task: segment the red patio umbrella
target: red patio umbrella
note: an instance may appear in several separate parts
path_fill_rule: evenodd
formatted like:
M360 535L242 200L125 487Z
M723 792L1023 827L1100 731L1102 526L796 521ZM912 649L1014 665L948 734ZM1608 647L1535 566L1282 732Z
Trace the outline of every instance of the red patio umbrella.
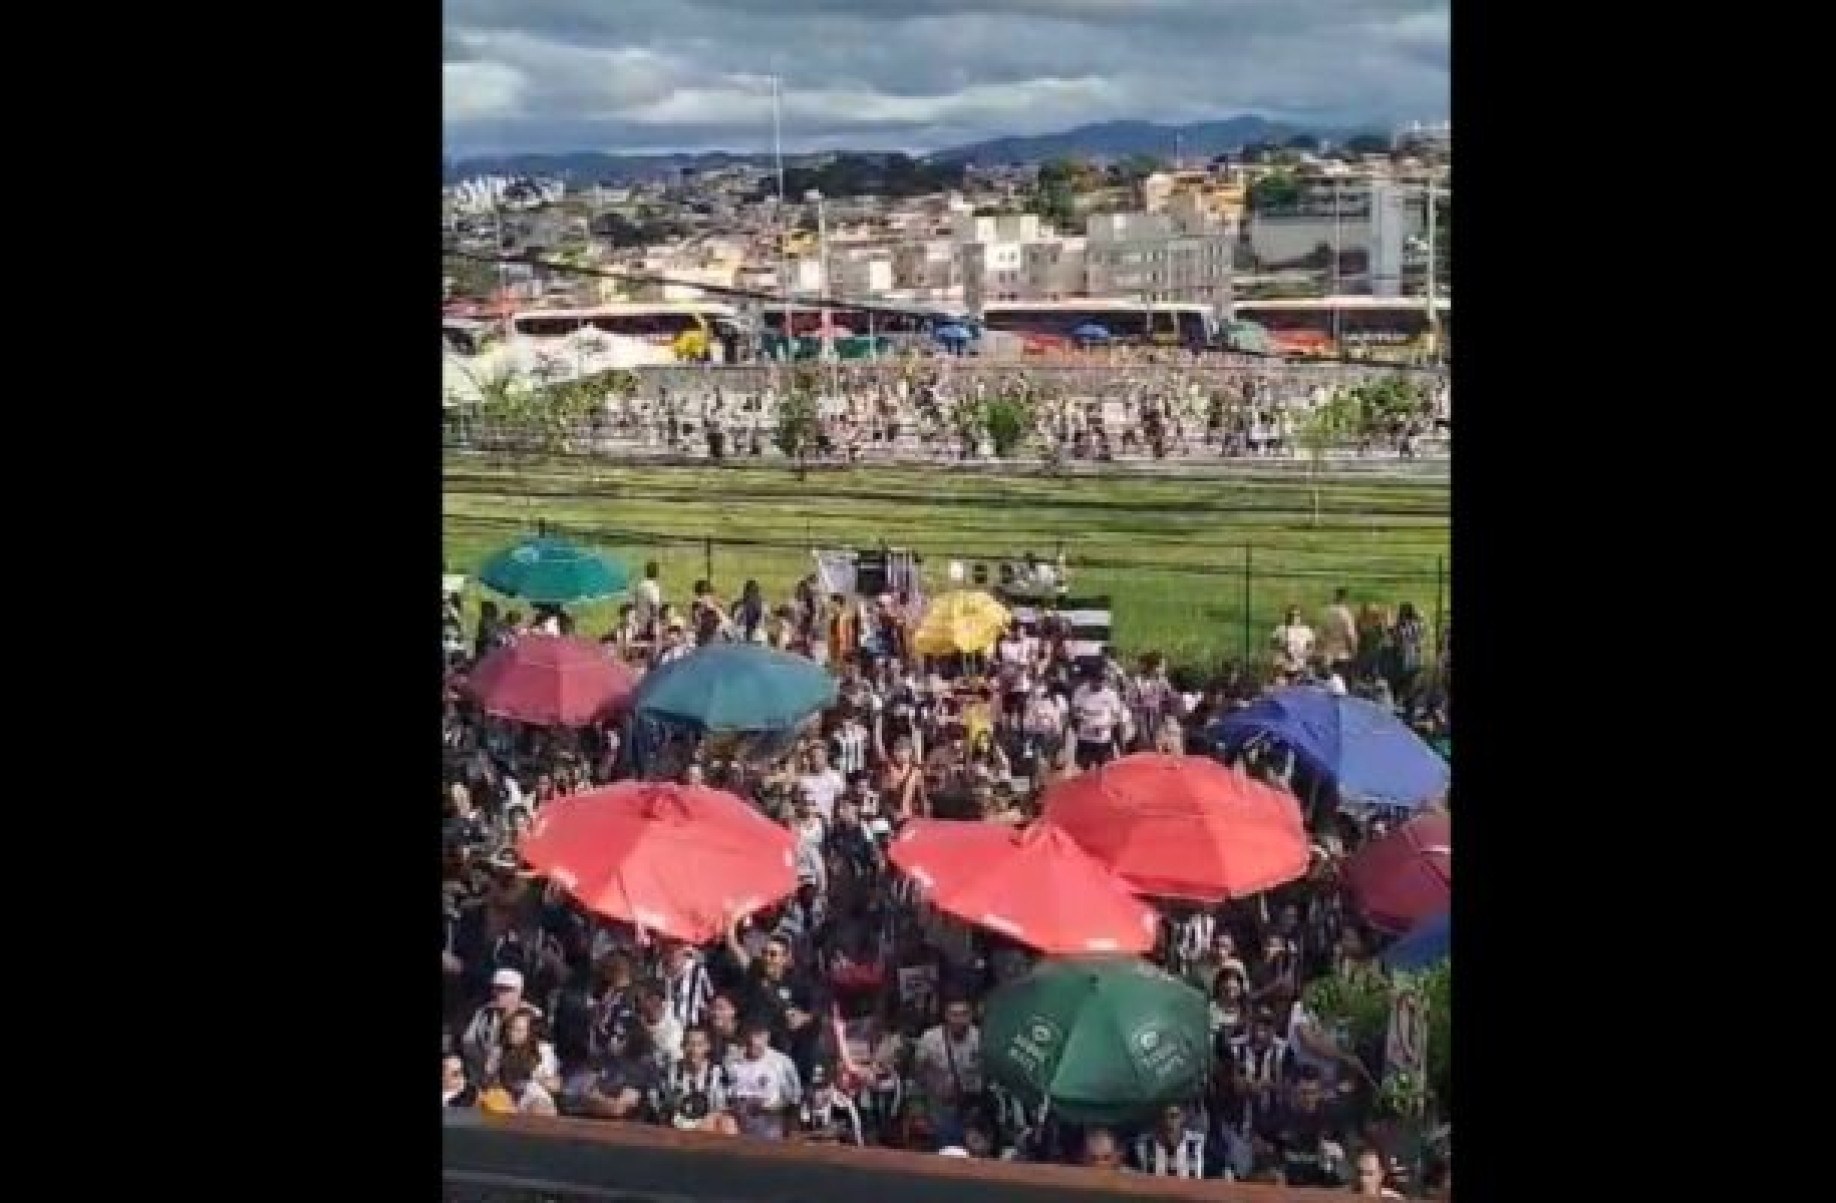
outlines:
M1372 924L1388 932L1401 932L1430 917L1449 910L1452 874L1451 819L1445 812L1429 812L1412 819L1383 838L1359 850L1345 865L1344 880L1356 905Z
M749 913L787 897L796 887L793 836L734 795L705 787L645 782L623 782L602 789L556 798L541 807L517 851L533 871L554 881L589 910L652 932L698 944L720 938L733 913Z
M1050 787L1044 798L1044 819L1058 826L1139 892L1153 896L1210 902L1256 894L1302 876L1309 868L1310 846L1297 801L1290 795L1208 759L1142 753L1124 757L1097 770Z
M487 713L540 725L582 727L621 707L632 695L637 683L628 669L588 641L532 633L486 655L467 678L471 693Z
M1131 894L1126 884L1056 827L1040 823L1022 831L977 821L913 820L890 846L889 859L918 883L936 908L1048 954L1104 952L1143 953L1153 948L1157 933L1156 912Z

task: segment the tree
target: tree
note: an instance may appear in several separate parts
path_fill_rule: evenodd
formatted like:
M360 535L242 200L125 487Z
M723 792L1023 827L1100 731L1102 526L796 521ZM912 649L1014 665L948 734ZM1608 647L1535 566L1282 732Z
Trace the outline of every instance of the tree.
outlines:
M1390 152L1391 142L1388 137L1375 133L1359 133L1348 138L1344 144L1344 149L1349 153L1356 156L1379 155L1386 155Z
M987 432L997 458L1010 459L1017 452L1034 429L1036 415L1032 397L1016 389L1005 391L986 401L983 406L982 423Z
M805 364L792 369L790 385L785 396L779 401L774 442L781 453L791 460L798 480L804 480L807 475L807 456L816 443L820 425L816 399L818 382L817 372Z
M1312 134L1303 132L1294 135L1287 139L1284 145L1284 149L1309 153L1317 151L1320 145L1320 141L1318 137Z
M1306 415L1299 432L1300 441L1308 455L1313 501L1313 524L1318 527L1321 516L1321 494L1320 481L1330 449L1357 428L1358 403L1350 391L1341 390L1332 393Z
M1444 1115L1451 1109L1451 1030L1452 1024L1451 963L1449 959L1423 973L1387 978L1375 971L1362 971L1349 975L1336 974L1311 983L1303 995L1308 1011L1329 1030L1341 1033L1346 1053L1358 1056L1377 1077L1383 1069L1383 1045L1396 990L1407 983L1425 1003L1427 1018L1425 1080L1412 1080L1402 1074L1385 1083L1379 1107L1392 1116L1415 1118L1430 1108Z
M1127 185L1136 185L1151 175L1164 170L1166 166L1163 160L1156 156L1148 154L1131 154L1119 160L1113 167L1118 182Z
M1291 171L1275 170L1260 176L1249 187L1247 197L1248 206L1253 212L1266 213L1290 209L1299 204L1302 192L1300 182Z

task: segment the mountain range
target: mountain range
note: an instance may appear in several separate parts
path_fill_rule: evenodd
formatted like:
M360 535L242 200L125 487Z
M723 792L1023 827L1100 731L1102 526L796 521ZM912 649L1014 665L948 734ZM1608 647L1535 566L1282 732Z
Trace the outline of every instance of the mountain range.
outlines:
M1111 159L1142 153L1170 159L1177 150L1183 158L1205 160L1258 142L1287 139L1303 132L1340 141L1352 132L1304 128L1249 114L1222 120L1169 126L1137 120L1089 124L1051 134L1001 137L938 151L921 157L936 162L963 163L983 167L1071 156ZM770 154L717 152L627 155L594 152L477 156L446 162L444 174L447 183L479 175L558 176L574 186L608 181L622 183L669 176L681 170L709 170L739 164L763 166L771 162ZM786 154L787 165L831 157L835 151L818 154Z

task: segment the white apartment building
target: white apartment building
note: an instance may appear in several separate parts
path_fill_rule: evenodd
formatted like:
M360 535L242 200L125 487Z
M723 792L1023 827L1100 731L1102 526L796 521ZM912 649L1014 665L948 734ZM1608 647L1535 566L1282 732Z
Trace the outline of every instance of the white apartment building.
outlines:
M925 292L944 290L961 285L956 244L952 240L934 238L900 243L894 249L892 255L893 288Z
M1285 213L1256 213L1247 221L1247 244L1264 271L1297 265L1326 248L1362 267L1345 268L1333 291L1366 292L1384 297L1400 294L1408 243L1426 234L1425 188L1388 178L1320 178L1309 182L1298 205Z
M979 309L988 301L1021 299L1025 261L1025 244L1020 241L974 241L960 247L959 257L964 303L971 309Z
M958 208L951 215L952 237L959 247L977 243L1030 243L1040 240L1042 233L1040 220L1037 215L1029 213L977 216L970 210Z
M1090 296L1138 298L1147 302L1200 303L1222 309L1230 303L1234 235L1222 227L1186 220L1169 213L1136 212L1094 215L1089 220L1086 248L1086 290Z
M790 294L821 294L825 287L823 267L817 256L785 258L779 269L779 287Z
M884 250L843 252L831 250L831 265L836 295L851 298L872 298L888 292L894 285L892 253Z
M1022 244L1021 295L1015 299L1038 301L1056 301L1080 295L1085 292L1087 273L1087 239L1083 237L1065 237L1057 239Z

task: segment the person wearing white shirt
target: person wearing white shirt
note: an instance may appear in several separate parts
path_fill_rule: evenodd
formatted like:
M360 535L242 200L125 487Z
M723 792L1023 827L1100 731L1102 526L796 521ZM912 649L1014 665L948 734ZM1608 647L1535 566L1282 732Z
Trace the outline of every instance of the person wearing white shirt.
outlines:
M1284 668L1295 671L1303 667L1313 652L1316 640L1313 630L1304 623L1299 607L1289 607L1282 625L1276 628L1272 641L1278 660Z
M664 989L653 983L647 983L636 993L640 1019L650 1038L659 1070L665 1074L682 1057L684 1026L670 1008Z
M754 1020L745 1027L745 1049L727 1063L728 1097L743 1134L780 1140L786 1135L786 1122L801 1102L802 1086L796 1066L788 1056L771 1047L768 1025Z
M941 1111L957 1114L983 1091L983 1082L979 1029L972 1023L973 1013L967 1000L953 999L944 1007L944 1022L925 1031L915 1044L913 1074L931 1104Z
M811 746L807 755L807 770L798 780L799 796L810 800L815 812L825 824L832 822L835 802L846 788L846 781L841 772L829 765L827 748L819 743Z
M656 561L646 563L644 579L637 584L633 591L634 604L636 608L636 617L641 628L655 620L664 603L663 593L660 582L660 566Z
M1072 695L1070 709L1076 737L1075 761L1081 771L1104 765L1116 757L1116 731L1123 725L1127 717L1126 708L1119 694L1107 680L1096 674L1088 674Z

